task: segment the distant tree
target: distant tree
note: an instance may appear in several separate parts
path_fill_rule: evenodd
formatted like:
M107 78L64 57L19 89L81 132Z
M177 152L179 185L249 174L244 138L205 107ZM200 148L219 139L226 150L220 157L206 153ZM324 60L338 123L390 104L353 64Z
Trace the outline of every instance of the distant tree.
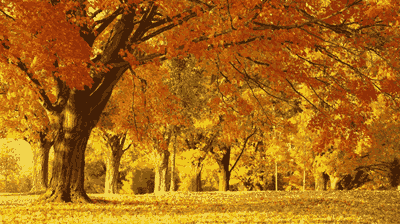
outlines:
M20 172L22 168L19 163L19 157L17 157L14 153L14 149L7 146L7 145L3 145L1 146L0 157L0 174L2 178L1 181L2 191L5 192L18 192L19 176Z

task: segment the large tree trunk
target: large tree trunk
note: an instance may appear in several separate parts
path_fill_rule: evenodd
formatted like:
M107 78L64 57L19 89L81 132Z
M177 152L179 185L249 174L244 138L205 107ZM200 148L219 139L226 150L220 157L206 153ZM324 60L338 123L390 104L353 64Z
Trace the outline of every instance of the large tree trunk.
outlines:
M229 167L230 160L231 148L230 146L222 146L224 147L220 149L222 150L226 149L226 152L218 163L219 167L219 191L228 191L229 189L230 174Z
M168 150L163 150L160 152L157 150L155 150L156 157L155 172L155 187L154 191L155 193L162 192L166 192L167 190L166 179L168 168L168 164L169 156L170 154Z
M64 94L65 104L60 108L59 112L50 110L47 111L52 124L58 125L56 137L54 143L54 159L50 184L45 193L38 198L41 200L59 202L91 202L84 189L84 173L85 159L84 159L86 147L91 131L95 127L106 104L110 98L113 88L118 79L113 79L110 85L106 86L102 93L98 95L92 93L88 90L84 91L72 90L68 90ZM112 68L107 77L112 79L112 75L120 77L128 68L127 66L123 68Z
M130 146L130 144L124 151L123 147L126 139L126 133L122 135L117 135L111 136L105 133L103 134L107 136L105 136L107 141L107 145L111 148L107 151L109 153L108 154L106 158L106 171L105 190L105 194L117 194L119 189L118 190L119 168L121 159L123 154Z
M52 176L49 186L45 194L41 195L39 199L56 202L91 202L91 201L84 190L84 167L85 163L84 156L86 145L92 128L86 128L82 125L76 125L84 122L82 118L84 116L80 116L71 112L66 112L66 118L67 116L69 121L65 122L63 130L59 130L59 135L56 139L54 146L54 158Z

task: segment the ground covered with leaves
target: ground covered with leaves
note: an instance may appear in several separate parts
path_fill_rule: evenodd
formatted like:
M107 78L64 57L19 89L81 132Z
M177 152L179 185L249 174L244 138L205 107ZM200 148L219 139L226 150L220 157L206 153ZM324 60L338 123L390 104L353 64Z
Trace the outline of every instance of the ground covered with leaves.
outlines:
M400 191L339 191L317 192L313 191L299 192L210 192L192 193L176 192L159 195L152 194L142 195L109 195L89 194L95 203L91 204L53 203L34 203L39 195L0 195L0 223L7 223L398 223L400 208Z

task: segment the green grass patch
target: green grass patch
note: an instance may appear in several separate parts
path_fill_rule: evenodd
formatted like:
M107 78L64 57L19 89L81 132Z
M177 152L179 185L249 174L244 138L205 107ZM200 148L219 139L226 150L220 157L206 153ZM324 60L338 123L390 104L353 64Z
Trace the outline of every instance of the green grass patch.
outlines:
M317 192L313 191L301 192L272 192L211 192L191 193L177 192L158 195L151 194L143 195L110 195L88 194L96 203L90 204L56 203L38 204L32 203L40 196L36 195L0 195L0 223L134 223L279 223L398 223L400 207L400 192L396 191L337 191Z

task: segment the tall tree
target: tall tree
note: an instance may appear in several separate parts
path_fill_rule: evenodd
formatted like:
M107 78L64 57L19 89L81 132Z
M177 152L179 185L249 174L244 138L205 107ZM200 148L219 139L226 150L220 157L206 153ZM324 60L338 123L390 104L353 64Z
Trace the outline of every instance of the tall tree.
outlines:
M103 139L108 149L106 151L103 159L106 165L105 192L107 194L114 194L118 193L118 182L120 174L119 169L122 156L128 150L132 144L132 141L125 149L124 146L130 128L132 128L130 120L131 118L129 103L133 104L132 100L128 100L121 93L124 87L126 88L126 83L130 78L123 77L121 81L117 84L109 102L103 112L99 122L97 123L98 131L95 136ZM130 90L125 90L126 94Z
M369 107L365 102L375 100L378 92L385 92L389 103L397 103L393 96L399 92L398 79L394 74L398 66L398 12L400 7L394 0L380 4L367 0L339 1L312 1L290 2L278 0L268 1L215 1L211 2L170 0L150 1L131 0L127 1L95 1L75 0L23 1L5 0L0 2L1 10L0 24L1 61L7 68L3 74L12 80L10 92L20 92L23 87L32 89L46 111L51 124L56 127L57 133L54 143L55 159L52 178L47 191L41 198L52 201L70 201L91 202L83 188L84 176L84 152L91 130L95 127L115 85L126 70L130 68L137 69L139 65L161 57L171 57L193 53L198 58L215 58L222 63L220 69L230 76L228 80L269 80L273 89L307 99L310 105L319 111L311 123L313 128L323 129L324 133L315 148L324 149L326 142L342 135L342 128L351 123L354 127L348 130L346 141L342 141L343 150L349 150L354 146L360 130L365 129L364 120ZM260 79L242 69L238 62L259 64ZM300 83L315 90L315 94L307 98L296 88ZM101 11L113 9L102 19L95 19ZM268 56L259 60L260 52ZM332 120L334 115L343 116L337 120ZM106 29L110 29L109 35L104 35ZM102 46L94 48L95 42ZM340 99L341 105L334 104ZM156 48L153 43L159 41ZM264 82L257 82L262 87ZM228 89L233 86L225 85Z
M232 147L235 146L231 143L227 143L220 140L220 141L213 145L214 147L211 148L210 153L217 163L219 167L219 191L225 191L229 190L229 183L231 174L246 148L247 143L252 136L256 133L257 129L254 128L252 133L247 134L244 138L238 141L240 150L240 153L231 167L230 168L231 155ZM216 147L219 150L215 150Z
M119 170L120 163L122 155L128 150L131 145L130 143L124 150L124 145L126 138L126 133L118 135L109 134L107 133L103 133L104 140L106 141L109 149L106 158L106 173L105 192L103 193L110 194L115 194L119 192L118 186Z
M192 161L193 176L189 177L193 183L189 188L189 190L198 191L201 189L201 172L202 162L205 158L207 151L203 146L196 146L196 143L200 145L206 141L206 138L196 126L196 122L203 122L202 118L208 118L203 114L209 114L210 110L205 106L212 95L212 91L210 91L210 79L206 74L206 68L202 67L196 67L197 63L192 54L184 58L174 58L166 62L170 76L170 77L166 82L172 94L179 98L180 114L189 121L187 127L182 126L175 126L175 133L180 132L183 140L186 144L182 144L183 148L190 150L200 150L202 155L198 157L188 159L191 160L193 159L197 161ZM176 180L172 179L175 171L171 170L171 189L174 189L172 183ZM172 156L174 161L175 156L174 155L176 149L174 145L174 150Z

